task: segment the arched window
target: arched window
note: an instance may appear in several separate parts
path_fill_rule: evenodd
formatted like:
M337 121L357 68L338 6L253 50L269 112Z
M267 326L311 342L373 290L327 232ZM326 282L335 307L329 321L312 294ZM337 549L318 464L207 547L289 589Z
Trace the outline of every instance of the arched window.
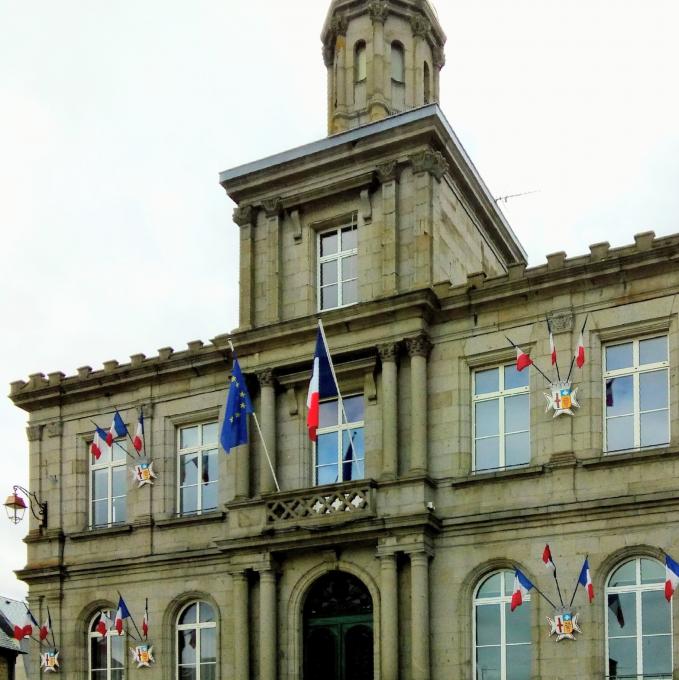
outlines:
M356 83L362 82L366 79L367 75L366 48L366 44L363 40L356 43L354 54L354 79Z
M609 577L606 587L607 615L606 631L607 647L607 677L614 678L671 678L673 670L672 635L672 617L671 604L666 601L664 594L665 570L660 562L647 558L634 558L617 567Z
M529 680L531 676L531 609L530 596L524 597L522 606L516 608L514 612L509 611L513 589L514 573L510 571L501 571L492 574L484 579L477 588L474 598L474 676L476 680Z
M213 607L208 603L200 601L188 604L180 613L177 620L177 667L176 680L217 680L217 634L215 613Z
M97 626L102 618L101 613L97 613L93 618L89 627L89 672L88 679L93 680L125 680L126 641L124 632L120 635L112 628L115 611L104 611L103 613L108 620L104 619L105 623L103 630L107 631L103 636Z
M431 96L431 90L430 71L428 63L424 62L423 74L424 80L424 104L429 104Z
M403 45L399 42L394 41L391 45L391 76L392 80L398 83L405 83L405 53Z

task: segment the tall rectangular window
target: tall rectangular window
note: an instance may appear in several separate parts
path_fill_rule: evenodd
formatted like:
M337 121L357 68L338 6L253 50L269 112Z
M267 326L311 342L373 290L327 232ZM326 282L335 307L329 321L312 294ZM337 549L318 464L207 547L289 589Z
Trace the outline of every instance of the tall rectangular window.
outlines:
M670 439L669 400L669 379L668 336L662 336L637 339L605 346L604 351L605 452L613 452L668 444Z
M126 507L126 499L128 480L127 461L127 444L126 440L114 441L112 448L105 445L98 460L90 456L90 527L103 527L125 522L127 518Z
M348 224L319 233L318 238L318 260L319 264L318 279L318 289L319 309L324 310L336 308L354 304L358 301L358 257L357 253L358 233L355 214Z
M218 424L213 422L182 427L178 431L178 494L179 514L184 515L196 514L217 508L219 483L218 464Z
M473 470L478 471L524 465L530 463L530 424L529 369L525 369L521 372L517 371L514 363L489 369L476 370L473 375Z
M363 395L354 395L341 400L337 399L325 401L320 404L318 438L315 448L315 484L320 485L336 483L365 478L364 419L364 408ZM346 422L342 410L342 403L346 414Z

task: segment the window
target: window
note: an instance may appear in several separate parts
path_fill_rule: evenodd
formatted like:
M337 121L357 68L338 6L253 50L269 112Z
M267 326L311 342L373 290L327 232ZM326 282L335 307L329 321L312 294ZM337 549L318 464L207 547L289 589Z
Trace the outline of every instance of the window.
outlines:
M607 678L622 678L649 679L672 678L673 661L672 644L672 617L671 604L666 601L664 594L665 571L663 565L655 560L646 558L635 558L617 567L610 577L606 586L607 608L606 638L607 642Z
M351 223L319 234L319 292L320 310L332 309L356 303L358 299L357 270L357 242L358 238L356 219L355 215L351 218Z
M109 630L104 637L95 629L101 615L98 613L93 619L89 628L89 680L124 680L125 676L126 641L124 632L120 637L115 629ZM107 614L112 621L115 616L115 611L108 611Z
M531 607L529 594L523 598L523 604L511 613L510 608L513 586L514 574L510 571L502 571L490 575L479 585L474 598L474 675L476 680L529 680L531 676Z
M315 484L322 485L365 478L364 429L364 408L363 395L356 395L342 399L334 399L320 403L318 438L315 448ZM346 422L342 411L342 403L346 414Z
M125 522L127 518L126 509L126 499L128 476L126 461L127 455L127 444L126 440L114 441L112 448L105 445L99 459L90 456L90 527L102 527Z
M391 79L397 83L405 83L405 54L403 44L394 41L391 45Z
M668 340L667 336L638 339L604 347L605 451L612 452L663 445L669 443L669 379Z
M215 613L213 607L205 602L193 602L185 607L180 613L177 622L177 680L217 680L217 637Z
M475 371L473 377L473 430L474 434L473 469L476 471L525 465L530 462L530 427L529 368L519 373L513 363L503 366Z
M366 43L360 40L355 46L354 57L354 79L356 83L366 80L367 75L366 52Z
M179 468L178 481L179 515L194 514L216 509L218 501L218 467L217 422L194 425L180 428L178 432L178 462Z

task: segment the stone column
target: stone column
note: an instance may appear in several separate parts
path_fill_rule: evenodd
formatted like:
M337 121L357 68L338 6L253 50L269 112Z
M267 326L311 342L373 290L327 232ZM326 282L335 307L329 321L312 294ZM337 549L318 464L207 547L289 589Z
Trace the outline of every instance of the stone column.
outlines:
M397 563L395 554L380 555L381 567L381 580L380 584L381 598L381 676L386 679L395 680L399 677L398 663L399 657L398 630L398 598Z
M268 251L266 255L266 269L264 273L265 287L268 292L266 307L264 318L271 322L281 321L281 298L282 292L281 288L282 278L281 273L280 222L282 206L280 197L263 200L263 206L267 220L266 246L264 246Z
M445 53L443 47L435 47L433 50L433 56L434 66L432 75L433 77L433 97L432 101L437 103L440 99L440 72L445 65Z
M410 472L414 474L426 474L428 470L427 449L428 445L427 438L427 358L431 348L427 335L423 334L414 338L406 338L406 345L411 363L411 399L410 410L411 414L410 441Z
M336 109L345 109L347 105L346 62L346 36L348 24L346 17L342 15L337 15L332 19L331 28L335 38L336 82L336 90L335 94L337 105Z
M389 113L384 103L386 86L385 77L385 55L384 24L389 13L388 4L383 0L373 0L369 6L373 27L373 42L372 87L369 91L370 111L371 120L377 120L385 117Z
M335 99L334 66L335 60L335 49L332 40L324 43L322 51L324 61L327 71L327 116L328 134L332 134L332 121L334 109Z
M379 345L378 349L382 365L382 466L381 479L395 479L398 473L398 372L397 361L399 345L395 343Z
M247 680L250 676L249 651L249 586L246 572L235 572L231 574L233 589L233 599L234 651L234 673L236 678L242 678Z
M274 569L267 569L260 572L260 611L259 615L260 631L260 680L276 680L277 674L277 607L276 584L276 573Z
M261 390L261 396L260 423L264 440L267 447L271 464L276 472L276 406L275 379L270 368L257 374ZM260 493L271 493L277 489L266 454L262 446L262 453L260 463Z
M398 292L398 208L399 168L395 160L377 166L377 176L381 185L383 222L382 235L382 287L384 295L390 295Z
M413 61L413 74L414 80L412 92L414 99L411 105L416 106L421 106L424 102L424 73L423 73L426 38L431 28L429 21L424 16L416 15L411 18L411 25L414 38Z
M254 324L254 238L255 212L250 205L243 205L235 208L233 214L233 220L240 228L240 283L239 306L239 325L241 329L252 328Z
M411 625L412 647L412 680L429 680L430 676L429 621L429 556L426 551L410 553L411 569Z

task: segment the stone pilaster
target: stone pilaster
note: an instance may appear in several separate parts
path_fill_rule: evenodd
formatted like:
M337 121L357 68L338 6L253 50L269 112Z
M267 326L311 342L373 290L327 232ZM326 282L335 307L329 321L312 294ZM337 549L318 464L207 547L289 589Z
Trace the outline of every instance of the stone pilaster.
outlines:
M411 625L412 647L412 680L430 680L429 611L429 554L425 551L410 553L411 571Z
M235 572L231 574L233 593L233 627L234 673L236 678L248 679L250 675L249 642L249 584L246 572Z
M281 226L280 222L282 211L281 198L275 197L263 201L263 207L267 220L267 231L266 246L267 250L265 279L267 294L267 301L265 319L270 322L276 322L281 319L281 240L280 236Z
M272 568L260 571L260 613L259 617L260 629L260 680L276 680L277 673L277 572Z
M411 424L410 433L411 437L410 446L410 472L414 474L426 474L428 469L427 450L427 360L431 347L428 337L424 334L413 338L409 338L405 341L411 364Z
M251 205L241 205L234 208L233 220L240 228L240 295L239 324L241 328L251 328L254 324L254 240L255 212Z
M261 425L263 437L268 451L271 464L275 473L277 460L276 451L276 396L275 389L276 383L271 369L266 369L257 374L261 390ZM275 481L265 452L263 449L260 464L260 485L261 493L272 493L276 488Z
M382 405L383 409L382 418L382 466L381 479L395 479L398 473L398 365L397 365L399 345L395 343L379 345L378 349L382 365Z
M397 560L394 554L379 556L381 565L380 574L381 610L381 665L382 677L397 679L399 675L398 661L399 657L398 630L398 583Z
M400 170L396 159L377 166L377 177L381 185L383 222L382 237L382 277L383 293L388 296L398 292L398 203L399 174Z

